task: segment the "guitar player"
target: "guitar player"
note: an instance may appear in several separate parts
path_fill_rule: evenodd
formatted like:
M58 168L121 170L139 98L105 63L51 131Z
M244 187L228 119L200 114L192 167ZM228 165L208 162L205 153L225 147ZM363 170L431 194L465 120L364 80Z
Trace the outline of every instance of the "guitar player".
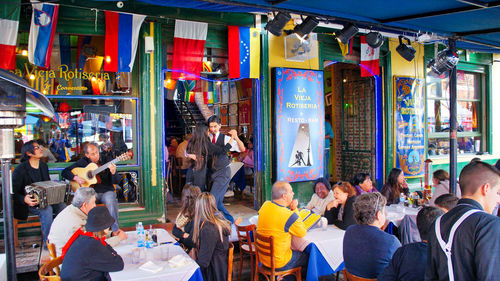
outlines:
M126 236L125 232L119 229L118 219L119 217L119 211L117 199L113 184L118 184L122 178L116 174L116 166L112 163L109 168L98 174L100 181L92 186L96 193L96 203L104 203L108 209L111 215L115 220L114 224L111 227L113 235ZM65 179L83 184L86 182L83 179L72 173L72 169L86 167L89 163L101 164L106 162L105 159L101 159L101 154L100 156L98 145L94 143L86 143L83 148L84 153L84 157L62 171L62 175Z

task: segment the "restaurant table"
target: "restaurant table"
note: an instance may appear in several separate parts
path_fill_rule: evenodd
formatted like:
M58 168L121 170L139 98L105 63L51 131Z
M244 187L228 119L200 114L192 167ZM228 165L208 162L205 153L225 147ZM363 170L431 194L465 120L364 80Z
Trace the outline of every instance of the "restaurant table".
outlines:
M389 222L388 226L386 231L390 234L394 234L394 226L398 227L399 238L403 246L407 244L421 241L420 235L418 230L416 222L416 218L418 213L421 208L409 207L397 204L394 204L386 207L386 218Z
M306 234L305 239L311 242L306 248L305 251L309 253L309 258L306 281L319 280L320 276L330 275L336 273L344 268L343 255L343 240L345 231L333 225L328 225L326 229L320 228L311 229Z
M393 204L391 205L386 207L386 219L391 222L398 228L401 223L406 214L407 215L411 217L416 217L420 208L409 207L397 204Z
M110 274L112 281L127 280L167 280L190 281L203 281L201 271L197 263L188 256L184 251L176 242L174 238L164 229L156 229L158 238L157 243L172 242L165 245L161 245L160 247L169 247L169 259L177 255L182 255L189 259L189 263L183 267L177 268L172 267L168 261L162 261L159 257L159 248L157 247L146 249L144 247L146 257L141 257L140 262L136 264L132 263L132 250L137 247L137 235L135 231L127 232L128 238L114 248L117 252L124 260L125 265L123 270L118 272L111 272ZM161 271L154 273L140 269L141 265L151 260L155 264L164 268Z

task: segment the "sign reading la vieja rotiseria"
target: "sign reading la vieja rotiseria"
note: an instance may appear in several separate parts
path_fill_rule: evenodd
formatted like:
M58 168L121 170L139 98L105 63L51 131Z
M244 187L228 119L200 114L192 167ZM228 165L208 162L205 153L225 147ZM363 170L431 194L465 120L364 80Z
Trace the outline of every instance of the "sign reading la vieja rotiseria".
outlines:
M90 80L94 79L101 80L110 80L110 74L106 72L87 72L80 68L76 68L72 69L67 65L61 65L55 70L47 70L34 68L30 69L27 63L24 64L24 69L17 68L11 72L21 77L30 77L31 80L35 80L40 79L47 82L51 79L56 79L61 82L62 80L67 82L75 80ZM62 85L58 85L57 90L87 90L87 87L83 86L68 87Z
M323 72L305 69L274 68L275 113L277 164L277 179L292 182L314 180L323 176L324 124L324 113Z

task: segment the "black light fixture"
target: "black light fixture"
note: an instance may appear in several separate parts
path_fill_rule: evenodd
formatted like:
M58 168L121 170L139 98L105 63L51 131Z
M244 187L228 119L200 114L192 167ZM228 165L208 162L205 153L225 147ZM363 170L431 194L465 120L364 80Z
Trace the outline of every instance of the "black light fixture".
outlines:
M344 44L348 44L349 40L357 34L359 30L355 25L351 24L346 24L343 29L335 34L337 39L338 40L342 43Z
M400 35L399 38L399 44L396 48L396 51L405 59L410 62L414 59L416 51L411 45L411 43L409 39L407 37ZM407 42L406 44L402 42L404 38Z
M442 75L442 74L451 70L458 64L459 58L456 53L449 49L446 49L439 52L435 58L431 59L427 65L427 68L431 68L431 72L429 74L432 76L438 77Z
M369 32L366 36L366 42L369 46L373 48L377 48L381 46L384 42L384 37L378 32Z
M311 16L309 16L304 20L303 20L301 24L297 25L294 29L294 32L298 37L303 38L315 29L315 27L319 24L319 20L315 17Z
M290 14L285 12L280 12L272 19L274 20L269 21L266 26L265 29L271 33L276 36L281 36L281 34L282 30L291 18Z

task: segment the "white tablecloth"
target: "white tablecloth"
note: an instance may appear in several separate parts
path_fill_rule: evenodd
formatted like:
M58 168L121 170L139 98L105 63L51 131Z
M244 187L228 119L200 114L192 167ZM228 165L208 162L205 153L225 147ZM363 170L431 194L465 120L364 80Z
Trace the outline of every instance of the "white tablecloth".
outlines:
M416 217L420 208L407 207L402 205L396 204L392 204L394 205L387 206L386 209L386 219L394 224L395 226L399 227L400 224L405 215L414 216Z
M169 258L170 258L176 255L184 255L190 259L190 263L182 268L172 268L168 262L160 260L160 249L157 247L149 249L145 249L146 253L146 257L137 264L132 264L132 251L137 245L137 236L135 232L127 232L128 238L113 249L124 258L125 266L123 271L109 273L113 281L126 280L172 280L187 281L199 267L196 262L189 257L180 246L172 244L168 244L169 250ZM138 268L149 260L152 261L157 265L162 266L162 270L156 273L152 273ZM175 242L175 240L165 229L157 229L158 242ZM159 247L164 247L167 245L163 245Z
M345 231L340 229L333 225L328 225L327 229L317 228L311 230L307 232L305 239L312 242L316 245L327 262L331 266L332 270L336 270L343 262L343 240Z

